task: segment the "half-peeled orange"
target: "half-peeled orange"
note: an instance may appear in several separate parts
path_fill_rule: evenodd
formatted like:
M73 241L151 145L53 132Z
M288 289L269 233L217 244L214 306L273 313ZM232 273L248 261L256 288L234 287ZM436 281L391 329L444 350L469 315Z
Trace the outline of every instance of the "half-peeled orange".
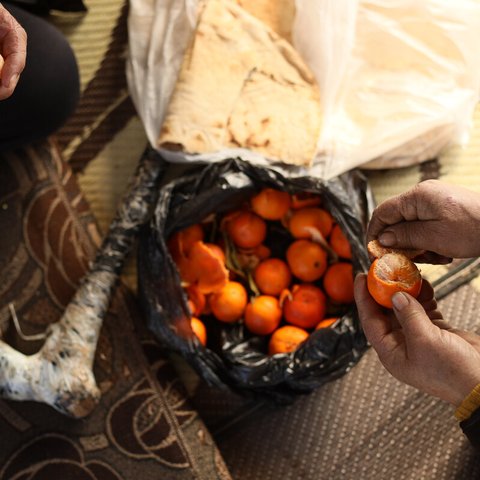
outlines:
M420 272L415 264L405 255L398 251L391 251L391 253L387 253L374 260L369 270L367 278L367 286L370 293L377 303L387 308L392 308L392 296L398 292L405 292L415 297L419 295L422 283L422 278Z

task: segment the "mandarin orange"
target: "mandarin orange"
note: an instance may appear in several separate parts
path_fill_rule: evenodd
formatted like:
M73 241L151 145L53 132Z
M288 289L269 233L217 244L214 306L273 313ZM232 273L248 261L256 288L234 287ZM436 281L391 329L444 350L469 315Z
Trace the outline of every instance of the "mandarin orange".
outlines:
M286 192L270 188L265 188L251 199L250 203L253 211L261 217L267 220L279 220L284 217L290 208L291 200L290 195Z
M241 211L229 218L227 222L227 231L234 244L240 248L251 249L257 247L262 244L266 237L267 230L265 221L257 215L251 212L245 211Z
M420 272L415 264L408 258L404 255L397 253L387 253L379 258L375 259L368 272L367 281L368 290L377 303L387 308L393 308L391 299L394 294L398 292L405 292L415 297L419 295L422 283L422 278Z
M254 271L254 281L262 294L277 296L285 289L289 287L291 280L291 274L288 265L283 260L276 258L272 258L261 261Z
M247 304L248 298L247 293L245 288L240 282L230 281L220 290L210 295L209 300L209 304L213 314L218 320L228 323L232 323L240 319L243 315Z
M348 303L353 302L354 298L353 287L354 283L353 272L353 268L351 263L343 262L339 262L331 265L327 270L323 279L323 284L325 292L332 301L336 303Z
M326 210L319 208L305 208L294 211L288 222L288 228L293 237L300 239L309 239L313 238L320 233L325 238L330 234L333 224L332 216Z
M327 318L319 322L317 326L316 325L315 330L319 330L324 328L328 328L329 327L339 320L340 317L335 317L331 318Z
M249 331L257 335L267 335L273 332L280 324L282 317L282 309L280 308L278 299L272 296L266 295L260 295L252 300L247 306L245 312L245 325Z
M194 333L197 337L202 345L206 347L207 339L207 333L206 328L202 321L196 317L192 317L191 320L191 327Z
M327 254L320 245L309 240L297 240L292 243L287 250L286 257L288 265L293 275L304 282L312 282L319 279L323 275L327 268Z
M278 328L272 335L269 342L269 354L273 355L281 353L290 353L297 349L300 344L308 338L309 333L303 329L298 327L288 325Z
M308 207L315 207L321 205L321 197L317 194L306 192L301 192L292 195L291 202L291 208L296 210Z
M329 239L332 249L336 252L338 256L347 259L352 259L351 245L340 227L337 223L333 228Z
M324 317L326 309L326 299L325 295L321 289L311 284L301 284L294 287L289 297L286 297L283 303L283 311L285 319L288 323L307 329L315 327Z

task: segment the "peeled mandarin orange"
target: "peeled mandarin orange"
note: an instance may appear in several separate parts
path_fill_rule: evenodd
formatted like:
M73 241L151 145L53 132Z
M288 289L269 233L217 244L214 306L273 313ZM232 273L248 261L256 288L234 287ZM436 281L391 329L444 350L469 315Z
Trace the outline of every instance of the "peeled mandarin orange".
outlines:
M304 282L312 282L319 279L324 273L327 267L327 254L320 245L309 240L297 240L292 243L287 250L286 257L288 265L293 275Z
M300 239L307 239L314 238L317 231L325 238L330 234L333 224L332 216L326 210L319 208L304 208L299 210L294 211L288 222L288 228L293 237Z
M325 292L333 302L340 303L349 303L354 301L354 286L353 269L352 264L345 262L339 262L331 265L327 270L323 279L323 284Z
M254 271L254 281L262 294L277 296L285 289L289 287L291 280L291 274L288 265L283 260L275 258L271 258L262 261L256 268Z
M241 211L229 218L227 224L227 231L235 245L241 248L249 249L257 247L265 240L267 230L265 221L254 213L246 211Z
M282 309L280 308L278 299L272 296L266 295L260 295L252 300L247 306L245 312L245 325L249 331L257 335L267 335L273 332L280 324L282 316Z
M287 213L290 208L291 199L289 194L286 192L270 188L265 188L250 200L252 210L258 215L267 220L280 220Z
M326 298L321 289L313 285L306 284L296 285L293 289L290 296L286 298L283 303L283 311L285 319L288 323L307 329L315 327L324 317L326 309Z
M282 353L289 353L297 349L300 344L307 339L309 335L308 332L301 328L289 325L278 328L272 335L269 342L269 354L272 355Z
M192 317L191 320L191 327L194 333L197 337L202 345L206 347L207 339L207 335L206 328L202 321L196 317Z
M351 247L349 242L339 225L338 224L333 227L330 237L330 244L332 248L337 254L340 257L347 259L351 259L352 257Z
M210 295L209 300L209 304L213 314L218 320L228 323L232 323L238 320L243 316L248 299L246 291L242 284L234 281L230 281L220 290Z
M370 293L377 303L387 308L393 308L391 299L394 294L398 292L405 292L415 297L419 295L422 283L422 278L420 272L415 264L408 258L404 255L397 253L388 253L374 260L369 270L367 278L367 286Z

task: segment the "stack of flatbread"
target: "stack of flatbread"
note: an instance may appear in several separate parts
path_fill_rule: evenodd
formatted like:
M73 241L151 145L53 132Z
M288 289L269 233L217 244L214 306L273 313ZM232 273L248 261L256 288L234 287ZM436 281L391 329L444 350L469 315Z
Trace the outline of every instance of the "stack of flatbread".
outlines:
M158 140L159 147L191 153L207 153L229 148L246 148L259 153L270 159L297 165L310 165L315 155L321 124L321 110L319 90L313 75L291 44L291 33L295 13L294 0L208 0L201 11L195 33L185 55L181 69Z

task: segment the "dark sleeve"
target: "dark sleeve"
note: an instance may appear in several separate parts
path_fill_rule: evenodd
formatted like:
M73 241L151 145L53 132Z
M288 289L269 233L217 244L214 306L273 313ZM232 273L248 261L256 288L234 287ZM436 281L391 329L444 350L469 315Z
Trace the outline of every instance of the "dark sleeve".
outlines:
M466 436L474 447L480 450L480 408L479 408L473 412L473 414L468 419L461 422L460 426Z

